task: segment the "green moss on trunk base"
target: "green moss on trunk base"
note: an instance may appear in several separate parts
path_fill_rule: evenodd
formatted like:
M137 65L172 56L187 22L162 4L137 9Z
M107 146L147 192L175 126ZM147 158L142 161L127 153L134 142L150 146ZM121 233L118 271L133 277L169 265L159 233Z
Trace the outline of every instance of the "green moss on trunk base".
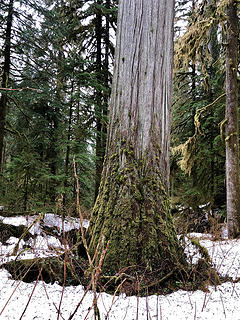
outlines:
M143 272L148 273L154 273L160 279L171 273L177 274L186 273L188 267L183 250L178 241L169 207L168 197L164 186L164 182L162 178L160 165L157 157L146 155L144 159L136 160L130 148L121 149L120 159L118 153L113 153L104 173L98 197L92 214L89 232L91 236L90 248L93 255L98 243L102 243L102 237L104 236L105 245L109 240L109 247L107 251L102 269L103 274L113 275L127 269L129 273ZM121 166L122 160L124 157L124 166Z

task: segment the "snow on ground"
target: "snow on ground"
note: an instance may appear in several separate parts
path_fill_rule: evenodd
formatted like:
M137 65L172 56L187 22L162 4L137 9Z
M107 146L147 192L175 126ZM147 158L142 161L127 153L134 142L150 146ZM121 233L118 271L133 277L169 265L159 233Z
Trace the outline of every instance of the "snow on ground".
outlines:
M209 234L192 233L187 236L190 238L196 238L200 239L200 244L207 248L209 254L212 260L214 266L217 270L222 276L229 276L235 279L240 278L240 240L226 240L226 239L219 241L211 241L211 235ZM191 262L196 263L200 256L197 252L196 248L195 248L186 240L188 244L185 249L186 256L191 256Z
M240 283L234 283L228 282L216 287L209 287L209 292L196 291L194 292L188 292L181 290L165 296L159 296L155 295L147 297L127 297L124 295L114 297L111 295L103 293L98 296L98 303L101 319L118 320L199 320L207 319L216 320L240 320ZM25 319L31 320L36 319L47 320L58 319L67 320L73 312L80 301L83 299L76 314L73 319L77 320L94 319L92 306L93 300L93 295L90 291L84 296L84 290L82 286L71 286L63 288L56 283L52 285L41 281L32 283L26 283L19 281L12 280L10 274L4 269L0 269L0 320L5 319L16 320ZM234 240L212 241L208 237L201 234L191 234L191 236L200 238L200 243L207 248L214 264L222 275L227 275L235 278L239 278L240 260L240 240ZM12 250L18 239L13 237L8 240L9 246L0 246L0 252L3 251L4 247L8 247ZM48 249L49 243L45 243L44 251ZM52 225L55 217L51 216ZM9 219L8 223L12 223L11 217ZM3 261L3 254L1 258Z
M68 217L63 221L62 217L51 213L48 213L43 216L39 215L29 216L5 217L0 216L0 220L5 224L17 226L23 225L29 228L29 232L35 237L28 240L29 241L20 240L19 247L17 252L18 258L27 259L55 256L61 252L64 252L64 247L58 239L54 237L47 234L42 228L43 225L50 228L55 228L56 233L60 235L63 230L67 232L73 229L79 229L80 225L80 219L71 217L71 218ZM0 264L16 258L12 254L14 249L17 244L19 239L12 237L8 241L9 245L0 245ZM83 227L87 229L89 222L85 218L83 221ZM24 251L24 246L31 247Z
M30 228L29 232L33 234L40 234L41 232L41 223L44 223L45 226L50 227L55 227L57 228L59 233L60 233L64 230L65 231L69 231L73 229L78 229L80 226L79 218L67 217L63 221L62 217L52 213L48 213L43 215L43 217L35 215L31 216L6 217L0 216L0 221L1 221L6 224L10 224L16 226L24 225L28 227L30 227L32 223L34 225ZM83 222L83 227L87 228L88 226L88 220L84 219Z

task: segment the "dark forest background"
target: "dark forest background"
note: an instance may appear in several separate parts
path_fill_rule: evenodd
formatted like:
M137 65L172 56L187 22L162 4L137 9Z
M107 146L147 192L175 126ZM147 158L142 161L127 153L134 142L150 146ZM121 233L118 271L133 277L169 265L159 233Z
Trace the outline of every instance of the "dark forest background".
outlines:
M80 201L83 209L87 212L92 207L98 191L104 156L108 118L108 106L113 68L114 48L117 14L117 1L105 0L82 1L76 0L38 1L22 0L0 0L0 73L1 77L0 150L1 155L0 204L5 206L9 212L43 212L63 208L66 213L74 215L76 203L76 186L73 171L73 159L75 159L80 185ZM173 212L179 211L201 215L203 211L216 212L224 220L226 213L225 161L224 121L225 117L225 54L226 28L216 1L182 1L176 2L174 88L172 113L171 166L171 188L170 193ZM199 21L205 21L200 26Z

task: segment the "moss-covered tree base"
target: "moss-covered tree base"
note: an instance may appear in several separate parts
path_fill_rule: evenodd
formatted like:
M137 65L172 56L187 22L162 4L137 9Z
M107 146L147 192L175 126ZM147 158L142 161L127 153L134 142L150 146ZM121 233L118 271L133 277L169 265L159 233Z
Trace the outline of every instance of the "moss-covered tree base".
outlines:
M162 295L169 294L178 290L182 290L193 291L197 290L208 291L208 285L219 285L226 280L220 278L215 269L211 268L202 258L196 265L189 269L187 277L182 277L181 273L169 273L165 278L159 279L157 272L147 273L145 269L139 270L132 276L124 273L118 277L112 277L112 281L110 278L103 275L99 284L99 288L113 294L114 293L123 293L129 296L135 295L136 296L146 296L154 294Z
M198 264L194 265L189 268L187 277L183 279L180 273L174 272L167 274L165 278L159 279L158 271L152 272L146 272L146 268L139 268L134 270L134 268L125 269L122 273L117 276L113 277L102 274L96 281L96 287L98 291L103 291L114 294L124 293L129 296L133 295L144 296L152 294L168 294L180 289L187 290L208 290L208 285L220 285L220 279L216 272L204 259L200 259ZM57 281L59 285L66 286L80 284L87 287L91 280L91 274L87 272L89 266L87 260L83 258L77 259L62 256L58 257L12 261L2 265L11 275L13 279L20 280L29 283L38 279L52 284ZM66 267L66 275L64 272L64 264ZM228 279L221 279L223 281L231 281Z
M182 248L177 237L169 207L168 198L165 189L158 157L155 155L160 153L160 151L139 160L135 160L134 151L129 147L122 146L121 150L121 154L112 154L108 166L105 170L98 197L93 212L89 232L91 238L90 247L92 255L100 242L99 255L103 248L101 249L103 237L105 246L109 240L109 246L104 261L102 271L104 275L114 276L115 274L128 273L130 276L141 277L145 274L152 274L155 282L161 282L166 278L172 277L181 278L185 278L188 271L188 264ZM121 167L121 160L118 159L124 159L124 166Z

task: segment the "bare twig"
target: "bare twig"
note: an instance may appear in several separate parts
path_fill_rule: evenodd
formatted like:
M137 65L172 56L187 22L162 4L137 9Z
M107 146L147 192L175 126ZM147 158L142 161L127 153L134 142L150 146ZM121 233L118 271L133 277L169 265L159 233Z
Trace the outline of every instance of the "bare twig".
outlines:
M195 307L194 316L194 320L198 319L196 318L197 314L197 310L196 301L195 303Z
M221 303L222 303L223 311L225 317L226 319L226 313L223 300L222 297L221 293L220 295Z
M74 311L70 316L68 319L69 320L73 319L73 318L83 301L88 291L89 291L93 284L96 279L98 278L101 268L105 255L107 251L109 242L108 242L107 246L104 251L102 255L101 256L99 264L97 268L97 271L92 273L92 277L90 282L88 286L85 291L83 296L77 305Z
M50 298L47 292L46 286L42 278L42 284L46 295L48 300L50 301ZM56 311L59 312L60 315L63 320L65 320L62 315L55 303L56 302L52 302L54 307L55 307Z
M79 196L79 181L76 168L76 164L75 159L73 160L74 174L76 182L77 201L77 209L79 214L80 220L80 225L81 235L84 247L86 251L88 258L90 266L92 266L92 260L90 256L89 251L87 244L87 243L84 232L83 223L83 217L80 205Z
M26 275L34 264L36 264L37 260L27 269L27 270L23 276L22 276L17 285L14 289L7 301L2 309L0 313L0 317L1 316L6 307L14 294L19 286L20 286L21 282L21 281Z
M64 293L66 278L66 262L67 264L66 258L67 254L66 249L66 242L65 245L65 249L64 264L64 273L63 286L61 294L61 296L59 304L58 311L57 320L59 320L61 307L62 302Z
M104 246L104 235L102 235L102 242L101 246L102 248L102 252L98 262L99 251L98 253L99 249L100 241L98 244L94 254L93 259L91 258L89 249L84 232L83 223L83 217L80 205L79 196L79 181L76 168L76 163L74 158L73 163L74 171L74 175L76 182L77 204L77 209L79 214L80 220L80 225L81 235L84 247L85 248L89 263L89 269L91 273L91 281L88 290L92 287L93 293L94 294L93 303L92 307L94 307L94 318L95 320L100 317L99 316L99 312L97 304L98 297L97 296L97 283L99 279L101 273L101 269L109 244L109 240L105 249ZM73 313L68 320L72 319L72 318L77 311L82 301L82 299L81 299ZM87 314L85 318L89 315ZM90 312L91 308L90 309L88 313ZM95 265L96 267L93 266Z
M39 279L39 278L41 275L44 263L43 263L40 270L36 281L34 285L34 287L30 295L27 303L21 316L19 319L20 320L22 319L27 309L32 297L38 283Z
M109 315L111 310L116 297L116 295L119 290L122 286L123 284L126 280L125 278L118 286L115 291L113 295L112 302L110 307L105 318L108 319Z
M1 88L0 86L0 90L3 91L19 91L19 92L27 90L36 91L37 93L41 93L44 92L40 89L27 87L21 88Z
M201 312L203 312L203 311L207 304L207 293L205 293L204 298L203 304Z
M139 312L139 295L137 295L137 309L136 316L136 320L138 320Z

